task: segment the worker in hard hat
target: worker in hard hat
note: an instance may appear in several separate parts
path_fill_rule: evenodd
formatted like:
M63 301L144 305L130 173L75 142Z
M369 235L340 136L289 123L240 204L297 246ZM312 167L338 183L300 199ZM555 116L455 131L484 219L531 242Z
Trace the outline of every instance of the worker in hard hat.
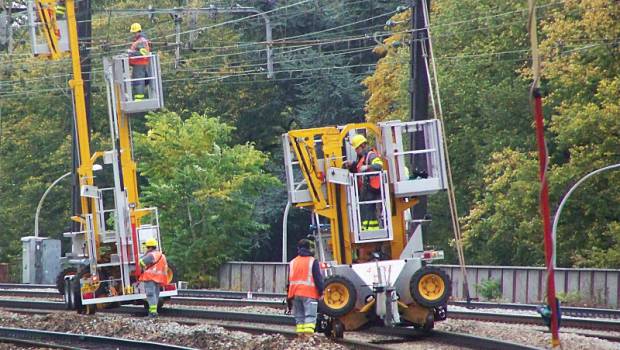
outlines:
M147 298L148 308L148 317L157 317L158 309L160 286L168 284L168 267L166 257L161 251L157 250L158 244L157 240L153 238L149 238L145 243L147 251L139 260L139 263L142 270L139 280L144 285Z
M297 251L298 255L290 262L289 269L288 288L287 299L292 307L292 311L295 318L296 330L298 337L314 335L317 316L318 304L318 300L321 296L323 292L323 279L318 261L314 257L314 242L307 239L301 239L297 245Z
M348 167L351 172L356 173L374 172L383 170L383 162L376 149L369 147L368 142L365 136L361 134L357 134L350 138L350 145L354 148L357 155L357 162L348 161L344 162L345 167ZM360 201L364 202L366 201L381 200L381 176L378 174L371 175L358 177L358 190L360 194ZM360 206L362 225L362 231L368 231L377 230L382 228L381 221L384 206L380 203L376 203L376 205L368 204Z
M133 41L128 51L129 59L129 63L132 68L132 78L133 100L137 101L145 99L146 87L148 83L149 73L149 68L151 49L151 43L142 32L142 26L138 23L133 23L130 28L130 32L135 34L134 35Z

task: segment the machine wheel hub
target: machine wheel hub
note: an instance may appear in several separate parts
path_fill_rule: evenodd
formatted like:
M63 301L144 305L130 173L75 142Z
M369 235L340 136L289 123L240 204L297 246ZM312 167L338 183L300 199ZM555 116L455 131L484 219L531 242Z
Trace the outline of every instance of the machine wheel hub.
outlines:
M444 281L440 276L431 273L423 276L420 280L418 287L419 293L429 300L436 300L442 297L444 293L446 287Z

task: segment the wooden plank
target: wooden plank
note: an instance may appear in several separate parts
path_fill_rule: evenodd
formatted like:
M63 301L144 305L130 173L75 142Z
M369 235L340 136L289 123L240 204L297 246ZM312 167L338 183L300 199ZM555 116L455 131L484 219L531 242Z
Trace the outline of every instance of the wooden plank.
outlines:
M231 268L230 277L230 289L234 291L240 291L242 290L241 279L242 281L241 270L241 265L239 264L230 264L230 270Z

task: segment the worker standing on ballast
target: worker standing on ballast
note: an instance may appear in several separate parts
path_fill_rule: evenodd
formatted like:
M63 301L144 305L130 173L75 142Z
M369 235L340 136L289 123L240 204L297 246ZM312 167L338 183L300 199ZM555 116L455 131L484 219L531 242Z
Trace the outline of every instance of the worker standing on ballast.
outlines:
M292 307L293 314L295 318L297 337L307 336L308 337L314 335L317 317L318 301L323 292L323 278L320 271L319 263L314 257L314 242L307 239L301 239L297 245L297 251L298 255L290 262L288 284L288 292L287 299Z
M142 268L142 273L139 278L139 279L144 285L147 298L148 308L148 317L156 317L158 312L160 286L168 284L168 266L166 258L164 254L157 250L158 244L157 240L151 238L146 241L145 244L147 251L139 260L140 267Z
M131 45L128 51L129 59L129 63L132 68L132 80L133 100L137 101L145 99L145 92L148 81L145 79L149 78L149 66L151 50L151 43L142 32L141 24L137 23L133 23L130 28L130 32L135 34Z

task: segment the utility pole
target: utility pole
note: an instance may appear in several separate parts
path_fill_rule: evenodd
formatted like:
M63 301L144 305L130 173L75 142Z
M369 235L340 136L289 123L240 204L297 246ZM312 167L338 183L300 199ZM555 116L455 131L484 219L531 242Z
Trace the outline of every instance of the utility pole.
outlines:
M411 8L412 14L410 20L411 35L410 48L411 55L410 60L410 79L409 84L410 106L410 121L418 121L428 119L429 98L430 90L428 79L428 71L425 62L424 52L429 52L428 43L428 33L425 27L424 15L422 2L427 1L427 8L430 8L430 0L411 0ZM412 208L412 213L413 223L410 234L412 234L418 230L421 232L421 223L427 215L427 195L418 197L419 203ZM410 159L411 175L428 173L426 159L423 157L415 157L412 155ZM414 145L414 149L425 149L425 141L423 133L417 133L411 136L410 142ZM426 46L423 50L423 45Z

